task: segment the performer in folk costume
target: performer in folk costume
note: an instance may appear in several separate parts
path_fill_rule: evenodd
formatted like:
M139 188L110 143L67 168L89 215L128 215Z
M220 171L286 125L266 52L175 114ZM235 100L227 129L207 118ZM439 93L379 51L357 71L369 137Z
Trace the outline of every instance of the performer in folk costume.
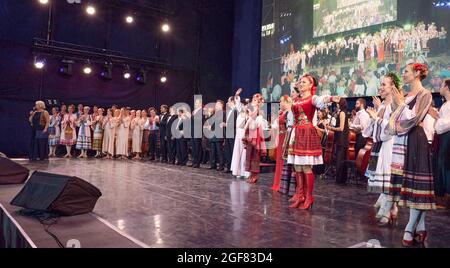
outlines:
M432 99L431 93L423 87L422 81L426 79L428 75L428 66L416 63L408 65L403 74L403 82L411 86L411 90L406 97L398 89L394 89L393 100L398 107L391 117L389 129L391 135L395 135L391 171L391 188L389 192L387 207L383 220L392 222L393 219L390 213L393 203L410 208L410 219L405 231L403 239L403 244L406 248L415 244L415 243L424 244L427 237L425 225L426 212L436 209L435 201L434 182L430 148L427 137L423 128L422 123L431 107Z
M376 97L373 98L375 107L367 110L371 118L370 125L364 130L363 135L366 138L372 137L374 143L371 155L369 161L369 165L366 172L366 176L368 179L368 191L372 193L378 193L380 196L375 207L380 208L376 218L381 219L385 212L385 207L390 188L391 168L391 163L393 151L394 140L387 130L391 114L395 110L392 95L393 89L400 89L400 78L394 73L388 73L382 82L380 91L380 95L384 102ZM398 211L396 205L390 214L397 215Z
M305 210L312 208L314 201L313 193L315 176L312 169L313 166L323 164L321 141L319 136L313 124L313 118L317 108L321 109L325 107L325 104L332 101L337 102L341 101L339 97L321 96L316 96L317 87L318 83L316 78L307 74L301 78L296 87L300 92L300 96L294 100L292 109L294 116L294 124L290 140L289 147L288 163L295 166L297 186L295 202L290 208L299 208Z
M286 142L288 134L292 128L294 119L292 112L292 107L293 101L289 96L285 95L281 99L280 103L281 105L278 119L275 122L272 127L272 129L278 131L278 142L276 158L276 170L274 178L274 183L272 189L275 191L280 191L281 182L283 167L285 164L284 152L288 143Z
M263 130L264 119L262 115L261 110L264 100L261 94L255 94L250 105L249 110L249 118L245 127L246 133L244 140L244 143L246 147L246 171L251 174L248 180L249 183L257 183L259 178L260 170L260 161L261 157L267 154Z
M434 165L434 175L436 186L436 195L442 205L448 205L448 203L450 192L450 79L443 82L440 92L441 96L445 98L446 101L440 109L439 113L434 109L430 109L429 113L436 120L435 127L437 136L436 137L433 161Z

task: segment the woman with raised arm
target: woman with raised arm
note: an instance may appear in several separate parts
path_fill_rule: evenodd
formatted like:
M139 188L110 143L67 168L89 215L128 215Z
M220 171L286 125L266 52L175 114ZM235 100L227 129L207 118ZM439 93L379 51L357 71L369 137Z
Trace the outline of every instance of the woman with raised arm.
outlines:
M239 179L242 178L248 178L250 174L245 170L246 158L246 150L243 141L245 137L245 127L248 120L248 108L249 100L242 100L242 108L237 118L236 123L236 133L235 142L231 167L232 174Z
M307 210L311 209L314 203L314 198L313 194L315 177L312 167L323 164L322 150L320 138L313 124L313 118L317 108L323 108L326 103L333 101L338 102L341 98L327 96L323 97L315 96L318 84L317 79L310 75L304 75L296 85L301 96L294 100L292 109L294 116L294 124L290 140L289 148L288 163L294 165L296 176L297 185L296 190L296 202L289 208L299 208L303 210Z
M264 136L263 127L264 119L261 114L261 110L264 102L264 100L261 94L255 94L250 105L249 110L249 117L245 129L246 130L245 135L244 141L246 149L246 172L250 172L250 176L247 182L254 184L259 180L260 168L260 163L261 157L267 154Z
M425 64L408 64L403 74L403 82L411 86L411 89L406 98L399 89L394 89L393 98L394 103L398 107L392 115L390 120L389 131L391 135L395 135L391 171L391 188L389 192L387 207L384 218L389 218L390 211L394 203L406 207L410 209L410 217L403 239L403 246L408 247L413 246L416 242L422 245L426 242L427 234L425 224L426 212L436 209L430 146L426 135L423 128L423 121L431 107L432 99L431 93L423 87L422 81L426 79L428 75L428 68Z

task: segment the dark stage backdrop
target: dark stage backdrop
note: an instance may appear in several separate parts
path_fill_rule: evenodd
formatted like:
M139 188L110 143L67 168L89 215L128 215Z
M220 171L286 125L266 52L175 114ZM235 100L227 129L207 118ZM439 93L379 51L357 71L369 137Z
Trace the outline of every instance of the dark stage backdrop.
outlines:
M237 88L242 87L244 90L244 96L249 97L254 94L259 93L260 61L261 51L261 30L262 0L235 0L235 20L234 31L233 54L233 88Z
M35 37L42 38L46 37L48 11L35 1L0 0L0 123L0 151L11 157L27 156L30 132L27 120L28 114L37 99L55 99L70 104L98 105L108 107L114 104L142 108L182 102L193 104L193 93L203 93L206 102L227 98L231 93L233 27L234 11L234 1L208 0L187 0L151 1L155 3L160 2L175 13L170 19L172 32L164 38L159 31L160 20L152 17L138 17L135 25L125 25L122 12L115 10L104 12L100 9L96 17L88 18L80 7L66 4L65 1L56 1L55 22L53 40L101 48L117 50L134 57L159 58L167 60L177 71L168 71L169 82L163 86L159 82L159 73L149 74L147 85L138 85L122 78L122 68L115 68L112 81L104 82L98 78L100 65L95 67L96 74L89 77L81 74L81 65L74 65L74 75L69 78L57 75L58 62L50 59L44 71L40 72L33 68L32 41ZM136 0L142 4L146 1Z

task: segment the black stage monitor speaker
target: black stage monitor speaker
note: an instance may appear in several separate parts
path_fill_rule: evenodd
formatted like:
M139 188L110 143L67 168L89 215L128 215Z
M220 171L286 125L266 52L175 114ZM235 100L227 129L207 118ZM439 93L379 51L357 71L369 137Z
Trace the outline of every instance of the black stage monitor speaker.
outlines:
M22 184L28 179L29 175L29 170L21 165L16 163L5 156L1 154L0 155L0 185L13 184Z
M55 213L61 216L72 216L84 214L92 212L97 201L102 195L99 189L87 182L79 178L40 172L34 172L19 194L15 197L11 203L12 205L38 211L43 211L51 213Z

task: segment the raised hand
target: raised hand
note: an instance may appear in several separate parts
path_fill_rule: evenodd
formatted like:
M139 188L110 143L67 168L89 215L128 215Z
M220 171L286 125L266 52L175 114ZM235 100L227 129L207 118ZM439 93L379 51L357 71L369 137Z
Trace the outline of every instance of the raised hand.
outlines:
M382 101L376 96L374 97L373 98L373 102L375 109L377 109L382 105Z
M399 105L403 104L405 101L405 97L403 95L401 91L396 88L394 88L392 94L393 92L393 99L396 104Z
M243 91L243 89L241 88L239 88L236 93L235 96L239 96Z
M367 109L367 112L371 117L372 118L376 120L378 118L378 114L376 110L374 108L370 107Z

